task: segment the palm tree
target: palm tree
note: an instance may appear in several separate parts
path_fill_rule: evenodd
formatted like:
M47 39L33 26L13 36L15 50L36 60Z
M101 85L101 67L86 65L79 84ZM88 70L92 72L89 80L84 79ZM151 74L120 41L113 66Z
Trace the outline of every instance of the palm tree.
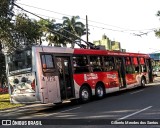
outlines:
M68 17L63 17L63 30L66 36L70 38L72 40L67 40L69 44L70 42L72 46L73 49L75 45L75 41L82 41L80 40L81 36L85 35L86 34L85 30L86 32L85 26L82 22L76 21L81 18L78 16L72 16L70 20Z
M62 24L60 23L55 23L55 20L51 20L47 19L49 20L40 20L39 23L42 29L41 32L42 30L44 34L43 35L43 36L46 40L48 42L48 46L56 46L60 47L61 45L66 46L65 44L65 40L64 40L61 28L62 28Z

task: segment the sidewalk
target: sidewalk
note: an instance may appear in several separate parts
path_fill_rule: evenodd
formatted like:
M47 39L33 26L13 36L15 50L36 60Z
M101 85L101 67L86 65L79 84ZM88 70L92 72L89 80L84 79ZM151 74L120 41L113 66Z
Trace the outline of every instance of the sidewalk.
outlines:
M160 83L160 77L154 77L153 82L156 83Z
M150 83L146 85L160 85L160 77L154 77L153 82L154 83Z
M38 108L42 108L40 109L44 108L48 108L54 106L54 104L26 104L26 105L18 107L10 108L5 109L1 110L0 109L0 113L1 113L5 112L3 113L8 112L16 111L23 110L32 110Z

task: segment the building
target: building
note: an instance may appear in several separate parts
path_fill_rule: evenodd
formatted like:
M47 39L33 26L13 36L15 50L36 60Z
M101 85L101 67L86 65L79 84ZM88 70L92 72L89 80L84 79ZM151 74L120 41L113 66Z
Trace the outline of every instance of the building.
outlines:
M160 61L160 53L153 53L149 54L152 59L156 61Z
M152 66L156 68L160 67L160 53L153 53L149 54L150 56L153 60Z
M120 42L115 41L111 41L105 34L102 36L102 39L97 41L93 41L93 43L97 46L102 45L100 46L105 46L105 49L108 50L114 50L119 51L126 52L126 50L121 48L121 46Z
M103 40L93 41L93 45L94 44L97 46L102 45L100 46L105 46L105 49L110 50L111 48L111 42L109 38L105 35L104 36L103 34L102 39Z

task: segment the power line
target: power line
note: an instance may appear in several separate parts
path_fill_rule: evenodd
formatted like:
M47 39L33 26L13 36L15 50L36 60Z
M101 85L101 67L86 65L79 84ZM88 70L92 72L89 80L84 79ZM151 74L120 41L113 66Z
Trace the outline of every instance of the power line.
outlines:
M88 25L91 26L98 28L102 28L103 30L103 28L108 30L115 31L123 32L126 31L139 31L137 32L150 30L154 30L157 28L146 29L140 30L136 30L128 29L120 27L113 25L108 24L96 21L90 20L88 20L88 21L100 24L113 27L121 29L124 29L122 30L118 30L102 27L101 27L93 25ZM70 15L66 14L54 11L46 9L33 6L25 4L19 3L17 4L19 4L33 8L35 8L41 10L50 12L58 14L73 17ZM55 18L53 17L40 14L37 15L39 15L52 18L60 20L61 20L63 19ZM86 20L85 18L81 18L79 19Z
M125 30L127 29L123 30L117 30L108 28L102 27L92 25L88 25L90 26L98 28L105 29L107 30L120 32L132 34L133 36L137 36L142 37L142 35L146 35L146 37L149 32L148 32L143 32L140 30ZM84 40L72 33L68 31L63 28L60 28L72 35L76 37L80 40L87 44L89 46L94 47L94 44L91 43ZM21 9L22 10L35 16L39 18L48 21L37 14L31 12L24 9L18 5L14 3L14 5ZM62 36L67 39L73 42L74 41L69 38L56 31L52 30L48 28L46 28L50 31L52 31L52 32ZM137 33L130 33L126 31L139 31L138 35ZM153 31L149 31L152 32L156 29L154 28L150 29L144 29L147 30L151 30ZM57 12L55 13L61 14L63 13L59 13ZM79 46L82 44L78 44ZM39 9L40 9L42 8L37 8ZM46 10L48 11L49 11L51 10ZM69 16L71 15L66 15ZM92 21L95 22L97 21ZM38 7L34 7L36 8ZM43 9L45 10L47 9ZM53 12L52 10L51 12ZM64 13L63 15L65 15ZM46 17L48 17L47 15Z
M122 30L117 30L108 28L96 26L94 25L90 25L89 23L89 26L93 26L92 27L104 29L112 31L125 32Z
M64 20L62 19L49 16L36 13L34 13L34 14L48 18L49 18L60 20ZM18 11L20 10L16 9L14 9Z
M72 15L69 15L61 13L54 11L50 10L37 7L33 6L20 3L16 3L18 4L30 7L35 8L37 9L46 11L58 14L63 15L70 16Z
M73 15L70 15L58 12L46 9L33 6L25 4L19 3L17 4L19 4L33 8L35 8L41 10L50 12L62 15L67 16L73 17L71 16ZM124 29L128 30L128 29L120 27L113 25L108 24L96 21L90 20L88 20L88 21L96 23L105 25L117 28ZM85 18L81 18L79 19L86 20Z
M130 32L127 30L119 30L107 28L93 25L91 24L88 25L90 26L94 28L94 27L97 28L103 29L111 31L115 31L119 32L128 33L134 35L135 36L141 36L146 34L144 33L146 33L147 36L147 33L150 33L148 32L140 32L140 34L136 33L129 33ZM62 19L61 19L49 16L36 13L33 13L37 15L46 17L60 20L64 20ZM151 28L153 29L143 29L146 30L153 30L154 32L155 28ZM139 30L129 30L132 31L141 31ZM19 11L18 8L17 11ZM127 32L127 31L128 31L128 32Z
M125 32L122 30L117 30L103 27L101 27L89 24L89 26L97 28L106 29L107 30L121 32ZM64 19L61 19L49 16L36 13L33 14L35 14L41 16L52 18L55 19L62 20ZM17 10L18 12L18 9Z
M17 5L18 4L13 3L15 6L23 10L24 11L29 13L43 20L47 21L47 20L31 12L24 9ZM47 29L51 31L52 31L52 32L64 37L67 39L69 39L70 41L74 41L65 36L59 33L48 28Z
M105 29L111 31L123 32L124 34L124 31L122 30L116 30L108 28L102 27L97 26L89 24L91 25L88 25L94 28L95 27L96 28ZM60 20L64 20L62 19L61 19L49 16L35 13L34 14L41 16L47 17ZM128 33L127 31L126 33ZM17 8L17 10L18 10L18 9Z
M76 37L80 40L84 42L85 43L87 43L85 44L91 47L94 48L94 44L93 44L89 42L87 42L76 35L70 32L63 28L60 28L63 30ZM29 11L24 9L18 5L14 3L13 3L15 6L22 10L35 16L39 18L48 22L49 22L49 21L45 19L40 16L33 13ZM56 31L52 30L48 28L47 27L48 30L59 35L60 35L73 42L75 40L72 40L69 38ZM80 46L84 48L84 45L78 44Z
M30 7L35 8L37 9L46 11L58 14L72 17L72 15L70 15L58 12L46 9L33 6L25 4L19 3L17 4L19 4ZM88 21L96 23L105 25L114 27L117 28L124 29L126 28L122 28L117 26L104 23L96 21L90 20L88 20ZM85 18L81 18L79 19L86 20Z

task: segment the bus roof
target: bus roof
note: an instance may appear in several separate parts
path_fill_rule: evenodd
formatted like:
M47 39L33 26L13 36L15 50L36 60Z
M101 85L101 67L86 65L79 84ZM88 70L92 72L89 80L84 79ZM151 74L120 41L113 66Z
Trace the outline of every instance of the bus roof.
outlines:
M43 52L47 52L62 53L68 53L72 54L91 55L104 55L119 56L130 56L141 57L150 58L149 54L137 53L124 52L118 51L102 50L93 49L89 49L73 48L75 49L64 47L60 47L44 46L34 46L39 52L41 51L41 52L44 51ZM42 51L41 50L43 47L43 50Z
M122 52L118 51L103 50L86 49L80 49L76 48L75 50L74 48L74 54L82 54L97 55L106 55L121 56L129 56L142 57L149 58L150 57L149 54L137 53Z

